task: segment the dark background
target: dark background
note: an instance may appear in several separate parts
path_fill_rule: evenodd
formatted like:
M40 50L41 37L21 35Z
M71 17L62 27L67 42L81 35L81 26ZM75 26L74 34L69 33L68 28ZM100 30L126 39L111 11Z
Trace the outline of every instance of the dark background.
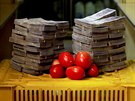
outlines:
M95 5L96 5L95 8L97 9L94 13L100 10L101 9L105 8L109 6L111 8L113 8L112 0L109 0L109 1L111 5L107 5L105 4L105 0L28 0L23 0L23 1L19 8L18 13L18 18L35 18L40 17L47 20L64 20L69 21L70 25L73 26L74 24L74 18L76 17L75 10L75 6L77 2L81 2L85 5L88 2L92 2L94 6ZM100 1L100 3L101 4L96 4L99 3L99 2ZM80 19L82 16L81 17L78 16ZM83 17L85 17L84 15Z

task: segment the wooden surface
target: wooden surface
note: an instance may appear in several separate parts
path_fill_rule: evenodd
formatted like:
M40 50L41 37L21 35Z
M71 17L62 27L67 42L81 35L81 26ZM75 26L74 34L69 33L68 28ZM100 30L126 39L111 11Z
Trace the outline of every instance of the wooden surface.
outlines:
M51 77L50 74L44 74L39 76L35 76L28 74L19 72L11 68L10 61L11 60L3 60L0 64L0 101L115 101L134 101L135 97L133 96L135 93L135 73L134 69L135 65L134 61L130 62L131 64L126 68L121 70L100 75L97 77L89 77L82 80L71 80L68 78L58 78L56 79ZM6 95L8 97L6 97L2 95Z
M22 85L24 87L38 87L46 87L50 88L54 87L54 89L57 88L76 88L99 87L109 87L127 86L135 86L135 69L134 71L135 66L135 62L134 60L130 61L127 62L129 66L128 67L118 71L106 73L104 75L102 74L97 77L89 77L85 78L82 80L70 80L70 79L66 77L67 78L53 78L48 74L44 73L44 74L39 76L35 76L28 74L20 72L17 71L12 68L11 67L10 60L8 59L6 59L0 62L0 86L1 84L6 85L15 85L20 84L20 86Z

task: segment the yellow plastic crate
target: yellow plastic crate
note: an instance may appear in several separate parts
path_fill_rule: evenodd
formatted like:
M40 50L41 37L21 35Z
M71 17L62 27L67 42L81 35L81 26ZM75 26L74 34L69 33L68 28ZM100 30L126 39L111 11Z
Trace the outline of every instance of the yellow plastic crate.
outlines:
M100 75L96 78L86 78L82 80L71 80L67 78L65 78L55 79L51 78L49 74L45 74L40 76L33 76L28 74L22 73L19 72L11 68L10 67L10 60L5 60L0 63L0 101L134 101L135 99L135 95L134 97L135 91L135 81L134 62L132 62L130 66L122 70L117 71L115 72L107 73L103 75Z

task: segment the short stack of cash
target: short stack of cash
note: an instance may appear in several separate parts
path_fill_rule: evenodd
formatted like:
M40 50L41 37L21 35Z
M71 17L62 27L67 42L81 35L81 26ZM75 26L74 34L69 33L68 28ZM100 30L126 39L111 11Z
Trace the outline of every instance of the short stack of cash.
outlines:
M116 14L116 10L108 8L106 8L90 16L80 19L75 19L75 25L73 28L73 32L72 37L73 43L72 45L73 53L77 54L76 53L79 51L88 51L92 57L93 58L93 62L99 67L100 72L108 72L121 69L126 67L125 60L126 60L125 47L125 43L124 34L125 28L124 23L125 17L117 16Z
M63 50L64 48L64 44L63 42L64 38L66 35L65 29L68 29L69 25L67 21L51 21L45 20L41 18L35 18L29 19L26 18L22 19L15 19L14 23L16 28L12 29L12 34L10 38L9 37L9 41L13 43L12 59L12 67L17 70L21 72L29 73L30 74L37 75L41 74L45 71L49 69L51 64L52 60L58 56L59 51ZM60 39L61 41L57 40Z

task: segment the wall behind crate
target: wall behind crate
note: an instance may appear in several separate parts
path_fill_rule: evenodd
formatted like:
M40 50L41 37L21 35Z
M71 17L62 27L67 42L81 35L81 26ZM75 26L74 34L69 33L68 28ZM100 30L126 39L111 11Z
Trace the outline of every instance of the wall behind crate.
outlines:
M0 3L15 3L15 0L0 0Z
M72 21L75 21L74 20L74 18L81 18L92 15L93 14L105 8L113 8L113 3L112 2L114 1L110 0L74 0L73 3L73 16ZM71 22L73 23L74 23L74 22Z

